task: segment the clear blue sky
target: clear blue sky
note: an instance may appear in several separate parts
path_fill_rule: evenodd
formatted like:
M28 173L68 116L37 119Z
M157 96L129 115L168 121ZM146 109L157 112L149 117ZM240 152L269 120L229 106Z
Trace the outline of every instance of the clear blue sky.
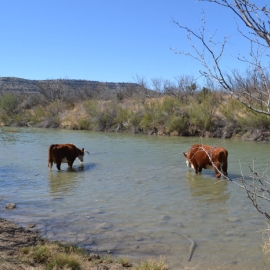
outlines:
M241 68L234 60L233 53L245 50L241 43L237 38L234 15L227 10L214 4L192 0L113 0L11 0L1 1L0 18L0 48L1 52L0 71L0 77L18 77L28 79L78 79L95 80L105 82L134 82L134 78L138 76L150 81L154 78L173 80L176 76L187 75L198 76L198 70L202 68L198 62L188 57L175 54L171 48L181 51L188 51L190 46L185 32L180 30L172 21L173 19L197 31L201 28L202 12L204 10L208 29L213 32L217 30L218 36L231 36L228 50L225 54L224 65L230 68ZM257 0L257 3L266 1Z

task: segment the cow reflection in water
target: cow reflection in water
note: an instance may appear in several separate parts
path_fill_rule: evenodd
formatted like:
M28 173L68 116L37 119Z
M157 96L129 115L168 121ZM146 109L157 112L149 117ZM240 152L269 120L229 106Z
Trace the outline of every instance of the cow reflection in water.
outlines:
M63 194L67 194L71 192L73 193L73 192L80 186L78 185L87 180L87 173L92 170L96 167L96 163L92 163L88 164L81 164L77 167L73 168L68 167L65 171L69 173L53 173L50 169L48 172L49 183L50 189L51 194L57 194L55 193Z
M215 203L223 203L227 201L230 197L230 192L228 189L228 182L225 180L222 181L218 180L214 180L213 182L213 178L208 176L209 175L195 175L194 172L188 171L187 171L186 175L186 179L188 184L190 188L190 192L193 197L198 197L202 202Z
M66 195L70 193L74 193L75 192L77 187L79 182L80 184L82 180L80 176L76 173L67 173L69 174L63 173L55 173L49 172L49 182L50 192L53 196L53 194ZM77 172L73 169L68 169L68 171Z

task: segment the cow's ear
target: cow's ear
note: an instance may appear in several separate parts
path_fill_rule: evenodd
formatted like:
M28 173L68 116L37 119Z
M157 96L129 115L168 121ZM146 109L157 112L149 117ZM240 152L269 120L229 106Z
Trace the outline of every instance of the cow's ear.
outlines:
M184 151L183 153L186 158L187 156L187 155Z
M82 148L82 152L84 152L84 148Z

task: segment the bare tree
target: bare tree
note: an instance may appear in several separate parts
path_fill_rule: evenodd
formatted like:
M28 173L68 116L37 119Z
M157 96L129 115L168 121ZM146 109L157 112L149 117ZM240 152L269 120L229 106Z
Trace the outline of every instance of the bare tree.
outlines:
M246 190L248 198L252 201L254 207L262 214L268 219L270 220L270 213L269 211L265 211L266 206L263 202L270 202L270 179L268 175L267 174L269 168L266 168L264 172L262 174L258 173L255 169L255 158L253 161L253 167L249 166L250 171L251 175L248 177L244 175L241 170L241 181L243 185L242 187Z
M188 97L194 95L195 91L198 90L195 81L195 79L191 76L182 75L175 78L176 83L166 88L166 93L175 97L183 102L187 103Z
M236 26L239 32L250 47L250 51L249 55L236 55L238 60L246 64L247 68L246 74L242 74L234 70L229 74L225 71L225 67L221 65L228 40L225 36L222 41L215 40L215 33L207 37L206 30L206 22L204 17L202 21L202 28L198 33L192 29L173 20L176 25L187 32L187 37L190 42L193 52L181 52L174 50L175 52L189 56L197 60L202 64L203 68L200 73L207 78L218 83L231 95L249 108L259 113L270 115L270 98L269 67L265 60L269 56L267 52L270 46L270 10L266 5L261 7L246 0L235 0L231 1L225 0L197 0L200 2L210 2L221 6L230 10L235 14L237 22ZM199 51L199 46L195 46L195 41L199 41L203 49Z
M146 98L151 98L156 97L160 95L160 92L154 90L154 91L149 88L146 78L141 76L141 77L137 75L134 78L135 83L138 85L137 90L137 95L138 95L140 99L144 100Z
M47 104L54 101L60 101L67 102L74 101L72 92L74 92L62 81L64 80L45 80L47 81L39 82L38 84L39 92L41 96L41 101L42 101Z
M122 89L112 89L109 84L109 83L100 82L96 81L89 81L84 84L84 85L80 87L74 88L74 92L77 98L82 101L83 100L94 99L105 100L109 100L114 98L116 94L122 91Z
M128 98L132 98L136 96L137 95L138 95L139 90L140 86L135 83L130 83L126 85L125 89L120 92L123 94L123 97Z
M228 73L222 63L222 59L225 54L228 38L224 37L222 41L215 40L215 32L207 37L206 30L206 22L204 17L202 21L202 29L198 32L173 20L178 27L187 32L187 37L193 50L192 52L181 52L174 50L177 53L183 54L193 58L200 62L203 68L200 73L209 80L218 84L228 93L255 112L270 116L270 86L269 65L268 61L269 57L268 51L270 47L270 10L266 5L260 6L247 0L197 0L200 2L209 2L221 6L230 10L236 16L236 25L237 29L248 45L250 49L249 55L237 55L236 58L241 62L246 64L247 68L244 73L234 70ZM254 207L267 218L270 219L270 212L265 211L266 207L265 203L270 202L270 180L267 167L263 173L258 173L255 169L255 164L250 169L250 175L244 175L241 168L241 175L240 179L226 179L245 189L248 197L252 202ZM195 45L195 41L199 41L199 45Z

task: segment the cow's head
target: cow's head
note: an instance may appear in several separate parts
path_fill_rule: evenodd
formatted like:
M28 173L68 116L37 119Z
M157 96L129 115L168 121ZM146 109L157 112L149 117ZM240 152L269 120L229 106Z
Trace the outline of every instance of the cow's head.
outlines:
M187 167L191 167L192 165L191 166L190 156L189 152L185 153L184 151L183 153L186 159L186 163Z
M91 154L87 151L83 149L85 148L82 148L82 150L79 150L79 153L78 158L82 164L83 160L84 162L84 158L85 152L89 154L89 155Z

